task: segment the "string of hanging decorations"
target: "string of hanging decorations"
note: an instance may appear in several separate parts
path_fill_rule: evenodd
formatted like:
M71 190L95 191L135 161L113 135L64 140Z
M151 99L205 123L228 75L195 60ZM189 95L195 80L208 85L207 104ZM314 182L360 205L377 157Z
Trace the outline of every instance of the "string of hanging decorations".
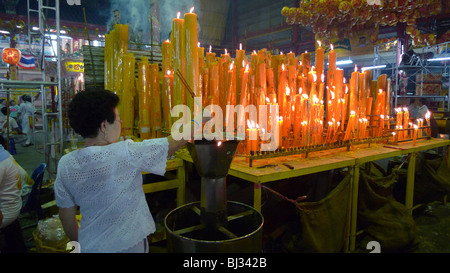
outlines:
M406 33L410 35L415 45L423 45L432 46L436 44L436 35L433 33L424 34L419 31L416 26L417 19L430 17L438 14L442 12L442 0L301 0L298 7L284 7L281 12L282 16L286 18L286 22L291 25L296 24L311 28L316 35L316 39L340 39L349 38L361 31L365 32L372 42L376 42L378 38L379 27L390 26L394 26L400 23L406 23Z

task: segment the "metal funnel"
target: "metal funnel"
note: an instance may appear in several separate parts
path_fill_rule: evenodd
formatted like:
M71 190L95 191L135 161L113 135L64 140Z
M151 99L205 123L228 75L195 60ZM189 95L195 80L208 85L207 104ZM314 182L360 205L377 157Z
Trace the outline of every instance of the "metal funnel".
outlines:
M187 148L192 158L197 171L201 177L214 178L223 177L227 175L239 141L237 140L232 140L222 141L201 139L203 140L195 140L194 143L187 143Z
M201 139L203 140L195 140L194 143L187 143L187 148L190 153L197 171L201 177L201 198L200 202L201 212L201 219L206 228L218 228L227 222L227 207L226 184L225 178L228 172L238 144L239 140L232 140L222 141Z

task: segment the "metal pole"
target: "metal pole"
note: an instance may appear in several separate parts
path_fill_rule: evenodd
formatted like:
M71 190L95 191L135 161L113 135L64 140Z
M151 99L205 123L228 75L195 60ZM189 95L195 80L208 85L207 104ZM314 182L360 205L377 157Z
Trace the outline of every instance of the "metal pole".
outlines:
M59 122L58 121L59 127L59 145L60 149L59 152L59 156L62 156L63 152L63 133L62 110L62 99L61 76L61 65L60 67L61 59L61 49L60 42L61 44L60 35L60 7L59 0L56 0L56 16L57 38L57 56L57 85L58 110L57 110L59 114L58 116Z

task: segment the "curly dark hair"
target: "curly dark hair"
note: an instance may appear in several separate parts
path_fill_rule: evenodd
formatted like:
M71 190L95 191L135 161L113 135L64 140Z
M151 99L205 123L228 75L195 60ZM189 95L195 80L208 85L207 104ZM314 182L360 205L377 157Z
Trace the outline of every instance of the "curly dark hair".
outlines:
M96 91L83 91L76 94L70 102L68 111L69 123L76 133L80 134L83 138L93 138L98 135L101 124L105 120L112 124L116 119L114 111L119 102L119 97L113 92L106 90L100 90Z

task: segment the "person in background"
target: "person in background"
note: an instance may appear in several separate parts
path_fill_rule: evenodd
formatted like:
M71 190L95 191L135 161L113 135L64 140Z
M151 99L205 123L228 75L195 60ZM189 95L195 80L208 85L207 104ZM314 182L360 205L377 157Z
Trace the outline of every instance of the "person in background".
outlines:
M26 142L21 146L27 147L34 144L32 142L33 133L32 124L30 124L30 119L32 119L35 108L32 102L31 101L31 97L28 95L24 95L23 94L22 99L24 102L20 104L19 113L19 117L21 120L22 130L27 136Z
M6 122L7 112L8 107L4 107L0 109L2 110L1 111L4 116L0 118L0 130L2 134L2 135L6 140L7 132ZM18 125L15 119L11 117L11 114L9 117L9 133L11 137L11 134L23 134Z
M416 97L416 99L412 99L410 100L410 104L408 108L409 114L411 118L417 118L417 114L419 107L419 101Z
M21 189L22 177L25 171L4 148L5 143L4 138L0 136L0 163L0 253L22 253L27 252L18 218L22 207Z
M16 104L15 100L11 100L10 103L9 110L10 108L10 116L13 118L17 121L18 113L20 107Z
M121 134L121 121L117 108L119 101L118 95L106 90L98 91L85 91L77 93L70 102L68 111L69 123L73 130L85 138L85 147L71 152L63 156L58 163L57 172L54 188L56 203L59 208L59 215L65 232L71 241L79 241L81 252L110 253L114 252L131 253L144 253L148 252L147 236L155 231L155 223L146 200L142 185L143 181L142 172L147 172L162 176L165 172L167 159L185 144L188 140L175 140L170 136L165 138L147 139L137 143L132 140L118 141ZM82 217L79 229L76 217L78 206Z
M418 101L418 107L417 114L417 118L421 119L425 119L425 116L428 111L428 108L426 104L426 99L424 98L420 98Z

